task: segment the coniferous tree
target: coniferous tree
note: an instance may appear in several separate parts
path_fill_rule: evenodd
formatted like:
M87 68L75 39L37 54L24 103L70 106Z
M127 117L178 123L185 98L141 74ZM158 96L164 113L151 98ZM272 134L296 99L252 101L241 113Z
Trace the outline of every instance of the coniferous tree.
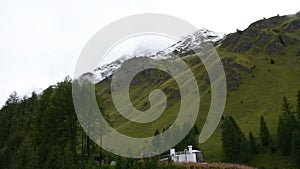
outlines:
M300 135L299 131L295 131L293 134L292 139L292 158L297 168L300 168Z
M76 131L77 127L77 120L72 101L72 88L71 79L67 78L63 81L54 86L51 86L47 89L38 97L34 92L30 98L25 97L20 99L15 91L12 93L0 111L0 168L33 168L31 169L38 168L76 168L75 161L78 161L77 156L76 147L77 135ZM40 163L40 166L35 165Z
M297 108L296 113L297 111L298 120L300 123L300 89L297 94Z
M89 158L86 168L87 169L96 169L96 167L93 159L91 158Z
M71 151L73 151L71 146L71 142L70 144L67 144L64 148L62 153L62 157L63 161L59 161L62 162L61 165L61 169L73 169L77 168L76 163L74 161L74 152Z
M272 142L270 134L268 129L267 124L265 121L263 116L261 116L260 126L260 130L261 144L263 146L269 146L271 143Z
M50 97L49 104L47 105L46 114L47 117L44 122L46 135L44 137L45 140L49 146L49 147L54 146L59 146L62 150L66 145L70 145L70 150L72 154L73 161L75 161L76 151L76 116L72 100L72 86L71 81L68 77L62 82L58 83Z
M15 156L13 164L13 168L16 169L38 169L38 158L37 153L34 149L32 144L29 138L27 136L21 145Z
M43 165L45 169L49 168L54 169L59 169L60 167L60 161L62 161L63 160L60 152L60 148L53 146L52 146L50 151L45 162L44 164L43 162Z
M291 132L292 134L295 130L299 130L299 126L300 127L298 122L294 115L295 114L291 114L291 116L290 114L287 120L289 124L290 122Z
M284 95L282 102L282 110L283 118L285 118L292 113L292 107L289 103L286 97Z
M223 150L225 155L224 160L227 162L237 162L244 163L248 161L250 157L250 152L248 142L245 137L241 130L233 118L232 116L225 118L224 122L222 126L222 135L221 137Z
M122 157L119 156L117 159L115 169L127 169L128 167L128 162L126 158Z
M291 143L293 131L296 130L297 126L297 123L295 118L293 114L292 108L288 102L286 97L284 97L282 103L282 114L279 119L278 127L277 131L278 135L278 147L280 151L283 155L290 155L291 151Z
M0 166L3 168L8 168L8 166L10 162L11 157L13 154L13 152L8 149L4 149L6 146L11 134L11 126L12 116L11 109L14 107L6 104L0 111L0 139L0 146L2 150L1 152L0 150Z
M196 150L198 147L198 139L197 135L198 136L200 132L199 131L199 127L198 129L197 125L194 125L189 132L185 137L184 139L180 141L181 142L174 147L179 150L183 150L187 148L187 146L192 145Z
M77 110L79 114L77 114L81 120L82 118L82 122L84 125L84 131L82 128L80 129L81 137L81 157L84 158L89 158L91 153L91 146L92 142L88 135L92 133L91 129L96 124L92 123L98 120L96 113L97 111L98 113L98 107L96 111L91 103L90 95L94 92L94 85L89 79L93 78L94 75L91 73L85 73L82 78L75 80L74 79L73 86L77 92L73 93L74 94L79 95L74 97L81 97L81 102L76 103L80 110ZM92 132L99 132L93 134L98 135L101 143L103 133L105 133L105 129L102 129L102 124L100 129ZM105 117L105 112L102 111L104 110L100 107L101 112Z
M200 133L199 129L197 125L194 125L192 129L191 128L190 136L191 134L190 139L189 145L191 145L196 148L198 148L199 140L198 142L198 137Z
M19 103L20 99L19 96L18 96L16 91L15 91L11 94L10 94L8 99L5 104L7 106L11 105L12 106L17 105L15 104Z
M19 97L16 92L12 92L14 93L10 94L5 104L0 111L0 128L1 126L0 133L0 143L1 147L0 154L0 167L3 168L11 168L14 161L13 162L15 155L19 152L17 152L22 144L22 139L23 141L25 137L27 132L28 132L28 128L23 126L25 123L23 123L27 120L27 116L25 119L26 106L25 108L26 99L19 99ZM27 131L24 130L26 129Z
M258 153L258 149L255 138L254 137L252 133L253 132L249 132L249 136L250 150L252 154L257 154Z
M33 124L33 135L32 139L34 144L37 145L38 154L39 158L39 163L44 164L51 149L51 146L49 142L49 134L48 136L49 129L46 122L47 122L48 107L49 107L50 98L54 90L55 89L51 86L44 90L42 95L41 95L39 101L38 99L35 111L36 116L34 121Z
M286 154L287 150L286 151L286 146L285 142L286 144L285 133L285 126L286 126L284 121L282 117L280 115L277 129L277 139L279 151L283 154Z
M278 147L280 152L284 155L289 155L291 151L291 145L292 131L292 127L290 123L282 118L281 116L279 119L279 120L277 132L278 132Z
M47 169L51 168L52 169L72 169L76 168L76 164L74 163L71 150L69 145L66 145L62 150L60 146L53 146L50 151L46 161L44 165L44 168Z

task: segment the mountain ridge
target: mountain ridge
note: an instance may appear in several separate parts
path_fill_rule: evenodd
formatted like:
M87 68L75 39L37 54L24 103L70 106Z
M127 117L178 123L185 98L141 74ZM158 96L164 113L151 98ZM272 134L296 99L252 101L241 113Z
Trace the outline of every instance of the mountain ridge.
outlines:
M194 49L201 44L198 43L205 42L210 42L214 44L220 42L225 36L225 34L214 32L204 28L196 31L191 34L182 37L179 41L163 50L159 51L154 54L150 54L148 53L152 53L147 50L140 52L138 55L134 53L133 55L122 56L122 57L111 63L103 65L97 68L92 72L95 76L95 82L93 83L97 83L110 76L114 74L120 68L124 61L138 57L148 57L152 59L157 60L171 59L172 55L176 55L180 53L183 54Z
M259 118L263 115L267 122L273 139L276 138L276 131L281 102L283 96L292 97L292 102L295 102L295 94L300 88L300 67L300 58L297 54L300 45L298 41L300 38L300 27L295 24L299 21L299 16L294 15L292 16L277 16L262 20L250 25L247 29L230 34L215 47L218 52L225 69L228 91L226 106L224 116L233 116L237 121L244 133L253 132L256 139L259 139ZM154 70L148 70L136 76L130 91L131 99L134 106L141 111L146 110L150 107L149 102L147 97L152 90L158 88L163 90L167 94L169 104L164 116L158 121L143 126L131 123L119 116L116 110L112 107L113 103L109 95L110 90L109 88L110 80L108 79L96 84L96 89L99 101L104 104L102 108L108 112L107 115L111 125L117 128L120 132L137 137L149 136L157 129L161 130L169 125L166 121L172 122L176 117L176 113L179 107L177 89L173 79L168 77L162 72ZM201 128L210 105L210 97L211 93L209 85L209 79L200 60L191 50L183 52L188 55L179 54L192 70L198 83L199 90L201 95L201 108L197 120L197 125ZM219 127L210 139L199 147L208 161L222 161L222 151L220 137L220 129ZM255 157L256 158L249 164L264 166L267 168L278 167L285 167L289 161L288 157L285 157L278 154L270 154L267 152ZM261 25L272 25L276 27L265 26L261 27L255 26L258 22ZM134 62L134 60L128 60L125 62ZM293 31L286 31L292 29L288 27L293 27ZM139 132L134 131L139 127ZM154 81L156 83L148 83ZM265 161L259 159L265 159Z
M239 30L226 36L224 40L215 44L215 48L219 55L225 70L227 86L226 105L220 124L213 134L205 143L194 146L200 149L206 162L220 162L224 160L221 137L223 120L229 116L234 118L241 131L246 136L250 131L259 146L260 153L253 155L247 164L259 168L295 168L291 156L281 155L277 149L277 130L279 118L282 113L281 105L283 97L286 97L291 106L297 105L297 98L296 94L300 88L300 58L298 54L299 50L300 30L300 13L292 16L276 16L252 23L246 30ZM88 166L83 163L93 164L93 157L97 160L104 156L104 162L108 165L112 160L117 161L117 165L130 163L131 159L122 159L100 149L96 144L92 142L80 126L76 117L72 100L72 81L69 77L64 80L44 90L40 96L34 95L30 98L19 99L15 92L11 95L6 104L0 111L0 123L1 127L0 134L0 166L6 168L21 168L28 162L37 168L61 168L61 164L68 168L76 168L72 165ZM111 75L110 75L94 85L98 105L105 118L114 129L128 136L139 138L149 137L165 131L177 118L180 105L181 94L175 79L162 70L148 69L137 74L131 82L129 88L130 101L135 108L141 111L146 111L152 106L149 102L149 94L156 89L161 89L167 98L167 105L165 110L159 118L152 122L143 124L130 121L122 116L114 106L111 93ZM201 99L198 115L195 125L200 129L206 121L207 112L210 108L212 90L210 86L210 81L204 65L193 49L188 49L183 52L175 52L188 66L196 79ZM138 66L142 66L144 61L166 62L175 60L154 60L149 57L139 57L126 60L130 55L121 58L122 65L119 70L134 70ZM270 147L262 147L260 132L260 119L263 115L273 143ZM94 75L90 73L85 73L80 80L94 81ZM119 63L115 65L106 65L105 70L112 72ZM78 79L73 79L74 84L78 85ZM185 71L177 76L185 76ZM186 48L188 42L181 46ZM84 102L83 105L89 105L89 102ZM14 167L16 163L20 167Z

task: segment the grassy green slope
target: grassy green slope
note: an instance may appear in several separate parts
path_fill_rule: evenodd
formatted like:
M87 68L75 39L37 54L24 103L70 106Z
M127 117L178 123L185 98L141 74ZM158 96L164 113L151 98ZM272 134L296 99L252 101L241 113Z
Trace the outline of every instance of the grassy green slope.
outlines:
M273 66L268 59L266 61L264 56L260 56L251 61L257 66L253 74L254 75L243 75L243 84L235 91L229 91L229 92L224 113L226 115L232 115L236 120L245 134L246 136L251 130L257 138L259 135L259 130L260 116L263 115L267 121L270 132L274 140L276 137L276 133L278 118L281 111L281 105L282 97L285 96L289 97L291 102L295 105L295 96L300 87L300 57L289 57L289 59L285 58L287 56L281 57L276 57L276 62ZM209 161L217 161L222 160L220 134L220 130L217 130L215 134L204 144L200 146ZM269 163L266 160L265 163Z
M300 33L299 27L293 28L294 21L299 21L299 17L293 17L275 17L268 20L259 21L251 25L245 31L236 33L229 35L223 43L217 49L224 64L228 87L228 94L224 116L232 115L237 121L245 135L248 136L248 132L252 131L257 139L259 134L259 121L262 114L265 118L273 139L276 139L276 132L278 117L281 111L281 105L282 97L286 96L290 99L291 103L295 105L296 93L300 88L300 56L297 56L299 51ZM96 85L97 95L100 104L112 126L121 132L132 136L139 137L152 136L156 129L162 129L168 127L176 118L180 104L180 98L171 94L178 92L177 86L173 79L160 71L153 70L137 76L137 83L130 87L130 95L133 105L140 110L145 110L149 108L148 96L150 92L157 88L161 89L167 93L168 99L168 105L166 110L162 116L156 121L146 124L133 123L118 114L113 105L110 94L109 83L108 79ZM191 68L198 82L199 89L201 96L201 106L197 121L197 125L201 128L210 104L210 89L207 83L207 75L203 66L195 56L190 56L185 59ZM210 139L199 146L203 153L206 160L210 162L221 161L223 157L220 136L221 138L220 128L218 128ZM289 157L283 157L277 153L273 154L267 151L253 158L250 164L257 166L264 166L268 168L276 167L281 168L287 167L290 162ZM275 64L271 64L271 59L275 60ZM262 37L267 34L266 38ZM250 43L250 47L246 46Z
M250 39L249 41L255 44L260 35L266 33L272 35L263 42L264 45L258 46L253 45L249 50L241 53L233 51L244 41L242 40L237 42L235 46L223 49L222 46L219 50L219 54L222 56L233 56L240 60L256 65L252 75L243 74L243 84L235 91L229 91L228 97L224 114L234 116L234 117L247 137L250 131L252 131L259 142L259 130L260 116L263 115L266 120L273 139L276 143L276 132L279 114L281 113L281 103L283 96L287 96L294 106L296 103L296 94L300 87L300 58L297 53L300 44L299 42L300 38L299 27L292 32L286 32L285 28L296 20L300 21L298 17L284 18L282 22L275 26L275 28L260 28L257 37L249 36L248 30L243 31L241 40L246 37ZM285 168L291 166L291 162L289 157L284 157L278 154L280 153L272 154L268 151L267 151L253 158L253 160L249 163L256 166L263 166L267 168L272 168L276 167L281 168ZM208 161L217 161L221 160L223 155L221 149L220 130L219 128L207 142L200 146L206 156ZM269 54L267 52L268 44L274 41L281 41L277 39L280 35L288 37L298 42L286 44L282 50L277 53ZM271 59L275 60L275 64L271 64ZM262 52L255 53L257 48ZM274 29L279 30L279 33L273 31ZM241 32L233 34L241 34ZM251 29L251 26L247 29Z

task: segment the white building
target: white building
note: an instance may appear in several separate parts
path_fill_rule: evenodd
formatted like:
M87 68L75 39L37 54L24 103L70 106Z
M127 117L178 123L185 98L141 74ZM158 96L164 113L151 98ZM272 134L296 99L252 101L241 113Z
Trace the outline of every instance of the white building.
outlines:
M175 152L175 149L170 149L170 156L172 161L182 163L187 163L191 162L195 163L199 162L197 163L203 162L203 157L201 153L201 151L197 150L193 150L191 145L189 145L188 148L183 151L179 152Z

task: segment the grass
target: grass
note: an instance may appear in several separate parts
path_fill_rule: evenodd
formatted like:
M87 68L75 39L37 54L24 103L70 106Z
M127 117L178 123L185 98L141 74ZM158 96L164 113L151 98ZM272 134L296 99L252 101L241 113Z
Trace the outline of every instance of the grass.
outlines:
M254 158L249 164L249 165L260 168L293 168L293 164L291 162L290 157L280 155L279 153L272 154L270 153L261 153L254 157Z
M254 134L254 137L259 138L259 124L260 116L264 116L273 139L276 140L276 134L278 119L281 112L281 101L284 96L288 97L290 102L295 106L296 102L296 94L300 87L300 57L295 55L300 46L288 46L284 55L268 55L264 52L257 54L253 54L252 50L241 54L233 53L221 48L217 49L221 58L233 58L235 63L248 70L254 67L253 73L248 73L240 69L233 64L227 65L242 76L242 84L234 90L229 90L228 93L224 116L232 115L244 133L247 138L250 131ZM127 135L135 137L146 137L153 136L156 129L162 130L170 125L176 119L180 105L179 98L168 97L167 108L162 116L154 122L143 124L130 122L119 114L114 107L109 91L110 84L106 82L102 82L96 85L97 96L101 103L105 112L107 119L114 128ZM177 86L174 79L170 78L166 81L159 83L147 83L157 76L166 77L163 72L153 71L150 75L150 79L146 79L141 75L136 78L141 78L139 83L130 87L130 95L132 103L138 110L146 110L150 107L148 99L149 93L157 88L164 90L176 90ZM187 57L185 59L197 79L199 90L201 97L200 108L196 124L202 129L210 104L210 88L207 82L208 77L203 64L194 64L199 62L196 57ZM212 136L204 143L199 146L207 162L220 162L223 158L220 127L219 126ZM257 167L274 168L288 168L292 165L289 157L285 157L278 154L272 154L268 152L264 152L254 157L249 164ZM300 40L299 31L295 31L297 33L288 35ZM263 30L275 34L271 40L278 35L271 30ZM227 83L235 82L231 79L227 78ZM275 60L275 64L270 64L271 58ZM276 29L282 29L279 25ZM184 76L185 72L179 75Z

